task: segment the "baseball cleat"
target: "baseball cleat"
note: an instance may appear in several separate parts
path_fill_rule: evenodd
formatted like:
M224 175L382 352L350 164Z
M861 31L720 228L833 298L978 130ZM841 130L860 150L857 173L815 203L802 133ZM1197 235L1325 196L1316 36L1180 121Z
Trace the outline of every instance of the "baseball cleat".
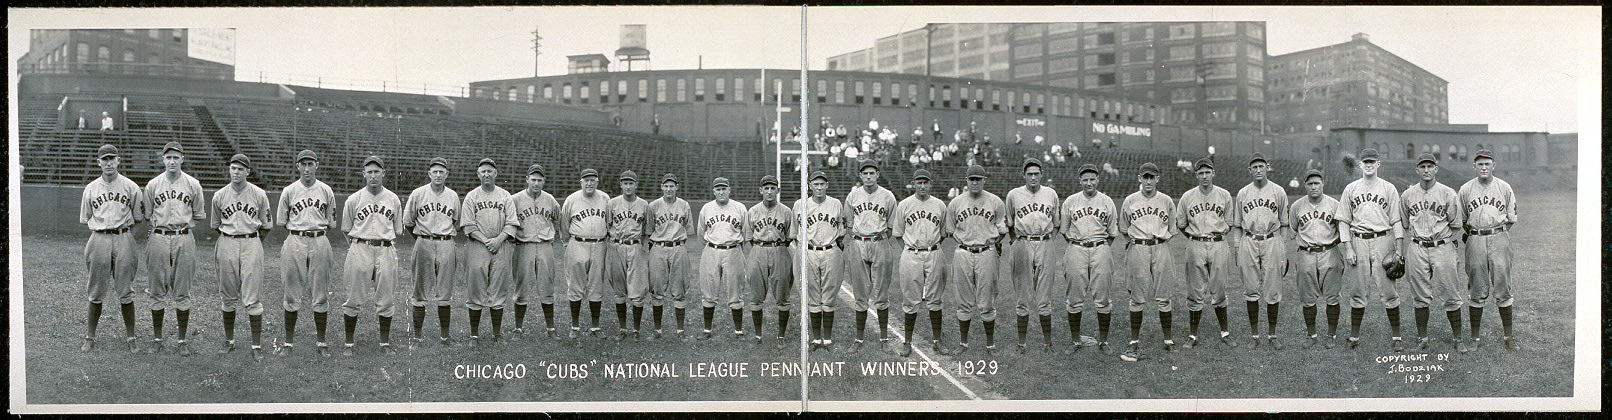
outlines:
M1476 352L1481 348L1481 342L1482 344L1481 338L1474 337L1469 347L1469 351Z
M293 344L288 342L283 344L276 352L277 355L283 357L288 357L292 355L293 351Z
M1428 337L1418 337L1417 349L1420 351L1427 351L1430 347L1430 343Z
M860 351L864 344L864 340L860 339L855 339L852 343L847 349L847 353L854 353Z
M1181 346L1186 349L1191 349L1197 346L1198 338L1194 335L1188 335L1186 340Z
M1047 354L1051 354L1055 352L1053 344L1049 343L1045 343L1042 349L1042 353Z
M580 327L572 327L569 333L568 338L572 340L578 340L580 332Z
M553 328L547 328L544 333L545 338L552 339L558 339L559 337L555 329Z
M1098 343L1098 351L1103 354L1108 355L1114 355L1114 352L1109 343L1105 341Z
M597 338L602 338L602 328L598 327L591 327L588 331L588 335Z
M520 337L526 333L520 329L515 329L510 331L510 335L505 336L505 339L510 342L516 342L520 341Z
M663 330L659 329L655 329L653 335L653 339L658 340L662 339L663 337Z
M985 348L986 353L988 356L992 356L996 355L996 351L997 347L993 344L991 345L987 345Z
M712 335L712 330L702 330L702 332L698 335L696 339L700 341L705 341L711 339Z
M1026 345L1021 343L1022 344L1017 344L1015 348L1015 353L1019 355L1022 355L1026 353L1027 346Z
M162 339L158 338L152 340L152 346L148 349L147 354L157 354L162 353L165 351Z
M94 346L94 340L87 337L83 339L83 342L80 348L80 352L89 352L93 350Z
M951 354L949 350L943 347L939 340L931 340L930 343L932 349L936 354L940 355L944 355Z
M1406 349L1402 339L1397 337L1393 337L1391 341L1391 347L1394 352L1402 352Z
M388 343L380 343L379 346L383 354L390 355L396 354L396 350Z
M1171 340L1165 340L1163 344L1163 349L1167 352L1172 352L1176 351L1176 344Z
M408 339L408 346L410 350L414 350L423 343L423 337L412 337Z
M1076 340L1066 351L1065 349L1065 355L1074 355L1078 353L1083 347L1087 347L1080 340Z
M1237 346L1237 342L1231 338L1230 332L1223 331L1220 336L1220 340L1222 344L1228 347L1234 348Z
M1503 343L1505 348L1508 352L1515 351L1515 347L1514 340L1513 336L1503 336Z
M1255 335L1251 337L1251 343L1250 350L1258 350L1261 341L1259 335Z
M183 357L187 357L193 354L188 345L182 340L177 342L177 352Z
M1128 350L1120 354L1119 358L1123 361L1130 362L1134 362L1140 360L1140 352L1138 343L1133 342L1128 346Z
M477 336L471 336L467 343L468 347L475 348L480 346L480 338Z
M320 357L327 358L331 357L331 352L328 345L325 343L321 342L316 344L316 352Z
M734 332L733 330L733 337L735 341L743 339L745 335L743 331L739 330L735 330Z
M1302 344L1302 348L1309 349L1315 346L1318 340L1317 335L1313 335L1308 336L1304 343Z
M951 354L956 355L961 355L969 350L969 344L965 342L959 342L956 348L952 352Z
M1348 348L1351 350L1358 349L1360 341L1358 337L1348 337L1347 341L1348 343Z
M341 355L350 357L354 355L354 346L351 342L344 345L344 347Z
M135 337L130 336L125 338L126 347L128 348L131 354L138 354L142 352Z
M251 352L253 360L257 362L263 362L264 358L263 352L261 346L251 346Z
M910 342L907 342L902 344L900 355L902 357L909 357L913 350L912 346Z
M226 354L232 352L237 348L233 340L226 340L222 345L220 349L220 353L224 353Z
M1268 336L1269 343L1272 348L1276 350L1283 350L1284 346L1280 340L1274 335Z
M1330 335L1324 343L1324 347L1328 349L1334 348L1336 343L1336 335Z
M775 345L778 350L784 350L786 345L785 342L785 337L781 336L777 336L775 341Z
M1462 353L1467 353L1471 350L1469 348L1465 343L1465 342L1459 339L1456 339L1456 346L1457 352Z
M760 348L763 344L763 340L761 336L759 335L755 335L754 338L753 342L754 346Z

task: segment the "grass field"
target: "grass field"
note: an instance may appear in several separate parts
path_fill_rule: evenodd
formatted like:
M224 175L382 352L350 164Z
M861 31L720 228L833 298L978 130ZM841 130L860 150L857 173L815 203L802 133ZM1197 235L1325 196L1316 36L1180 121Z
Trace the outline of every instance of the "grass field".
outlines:
M619 342L585 338L578 343L535 338L492 346L443 348L430 341L418 349L383 358L374 346L377 336L373 315L360 317L357 356L322 359L313 356L311 316L300 319L297 355L254 363L245 348L223 356L214 352L222 339L212 241L199 242L200 265L193 290L192 347L202 353L185 359L173 353L129 355L121 346L122 324L114 304L107 306L94 353L79 353L84 313L83 235L25 235L22 266L26 328L27 400L30 404L135 403L550 401L714 401L799 400L799 377L761 377L762 363L799 361L792 338L786 351L774 349L771 334L762 348L718 334L714 341ZM1458 354L1447 340L1436 343L1431 353L1449 353L1449 361L1406 364L1439 364L1443 369L1426 382L1410 383L1375 358L1391 354L1380 303L1368 308L1360 350L1299 348L1304 328L1292 275L1287 280L1279 332L1288 343L1286 350L1248 350L1246 320L1238 286L1229 287L1231 332L1245 345L1227 350L1214 341L1195 349L1163 353L1157 319L1150 311L1143 332L1144 361L1129 364L1089 349L1073 355L1039 353L1039 326L1030 325L1030 354L984 354L982 328L975 322L972 352L956 357L935 356L925 344L917 346L959 379L960 388L944 377L863 376L858 363L900 361L892 346L881 352L872 343L857 354L812 352L812 361L845 362L842 376L812 377L810 393L814 400L912 400L965 399L964 387L982 398L1028 399L1462 397L1571 396L1574 319L1574 192L1523 193L1518 202L1523 221L1514 230L1516 320L1519 352L1507 354L1498 343L1500 322L1491 306L1483 324L1486 346L1477 353ZM270 347L283 336L277 238L266 244L264 342ZM683 378L605 379L602 363L676 363ZM525 379L455 379L456 365L525 365ZM687 364L703 362L749 362L749 378L688 378ZM1004 276L999 291L998 346L1010 351L1014 338L1012 295ZM587 364L590 376L584 379L548 379L548 364ZM964 360L995 362L996 373L972 377L957 374L955 363ZM137 297L137 335L143 344L150 343L149 299ZM834 331L842 350L855 332L852 314L841 309ZM1062 312L1055 304L1054 344L1061 350L1071 344ZM1116 310L1111 341L1122 347L1127 334L1124 310ZM406 309L394 321L394 343L403 344L409 321ZM469 336L463 305L455 305L455 338ZM1448 337L1449 325L1436 311L1430 323L1433 338ZM1176 335L1184 338L1188 318L1177 298ZM947 304L946 339L955 342L957 328ZM601 325L613 332L615 310L606 304ZM331 316L331 343L341 341L340 316ZM718 310L715 331L732 331L727 315ZM918 317L918 342L927 343L927 318ZM561 330L570 322L563 303L555 308ZM1096 335L1095 315L1086 315L1083 334ZM1403 312L1405 335L1415 334L1410 309ZM249 337L244 315L236 327L238 342ZM170 342L176 329L171 310L164 327ZM1120 304L1126 295L1118 277L1112 295ZM399 302L413 275L405 272L400 282ZM435 313L427 318L426 336L435 334ZM527 326L542 323L534 304ZM1205 314L1204 331L1215 330L1212 314ZM145 288L146 276L142 266L135 289ZM766 332L774 329L773 311L768 310ZM333 306L346 298L337 284ZM687 320L698 326L699 310L693 309ZM403 267L409 267L408 252L400 252ZM345 248L338 243L337 265ZM1233 273L1229 285L1241 285Z

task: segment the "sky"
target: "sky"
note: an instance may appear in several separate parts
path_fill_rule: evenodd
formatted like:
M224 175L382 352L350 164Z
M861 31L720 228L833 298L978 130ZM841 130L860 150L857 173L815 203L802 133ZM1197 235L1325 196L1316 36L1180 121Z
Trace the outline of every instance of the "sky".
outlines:
M462 88L472 81L528 77L535 73L530 33L536 29L543 38L536 74L565 74L567 55L602 53L610 57L619 44L620 24L645 24L653 69L732 68L800 68L801 8L745 6L661 7L584 6L531 8L489 7L466 8L226 9L10 9L8 25L10 64L27 51L29 28L236 28L237 80L378 87L381 81L421 91ZM871 46L875 39L922 27L927 22L1042 22L1252 20L1267 22L1267 52L1276 55L1348 41L1354 33L1368 33L1372 42L1449 81L1450 123L1488 124L1493 131L1575 132L1600 100L1582 78L1599 78L1600 16L1599 8L1515 7L915 7L814 7L807 11L807 68L823 69L827 57ZM7 77L15 87L15 69Z

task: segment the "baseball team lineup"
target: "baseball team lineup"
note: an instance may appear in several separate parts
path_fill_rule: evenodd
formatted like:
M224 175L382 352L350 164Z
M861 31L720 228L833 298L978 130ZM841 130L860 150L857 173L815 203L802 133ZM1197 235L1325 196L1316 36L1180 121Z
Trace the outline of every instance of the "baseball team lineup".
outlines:
M446 185L452 165L440 156L426 163L428 182L401 196L384 186L389 162L372 155L361 166L364 185L339 204L331 187L318 179L319 154L309 149L296 154L296 178L272 204L263 188L249 182L253 158L239 153L228 159L229 182L207 198L198 179L183 171L185 145L172 141L161 149L162 171L142 187L120 173L118 147L102 144L95 159L101 175L84 187L78 220L90 230L85 250L87 306L81 352L94 352L103 302L116 299L125 329L123 344L132 353L196 354L188 340L201 225L214 230L222 339L216 353L236 352L236 312L247 312L250 358L295 357L299 314L312 310L315 356L355 355L355 330L375 319L380 354L396 354L390 331L402 295L409 309L408 349L424 345L428 307L436 307L438 347L481 347L538 338L576 342L586 336L620 341L713 340L718 306L728 308L733 340L763 346L768 331L780 351L797 340L786 337L792 312L807 317L810 352L856 354L873 341L878 349L911 358L918 314L927 311L929 349L939 356L997 356L996 310L1012 308L1017 330L1011 352L1026 354L1032 322L1039 326L1042 353L1054 353L1053 314L1063 305L1072 355L1087 347L1129 363L1144 359L1142 327L1148 311L1158 319L1164 353L1216 343L1224 347L1359 349L1368 303L1380 303L1389 328L1389 351L1448 349L1461 353L1484 350L1483 312L1492 304L1501 320L1501 348L1513 350L1510 229L1519 220L1510 184L1494 176L1495 154L1480 149L1469 162L1444 162L1425 152L1414 163L1419 182L1401 187L1377 176L1382 156L1370 147L1359 152L1359 173L1336 198L1324 193L1327 180L1318 168L1306 171L1296 198L1268 177L1269 163L1259 154L1235 165L1201 157L1190 168L1199 184L1175 196L1159 190L1160 168L1151 162L1137 168L1137 190L1117 201L1097 189L1104 170L1091 163L1078 167L1078 191L1064 196L1043 181L1042 161L1029 157L1017 169L1025 182L1000 196L986 190L987 169L970 164L963 180L934 179L927 169L914 170L904 199L882 186L877 162L861 161L851 191L841 199L829 195L830 174L811 172L807 196L785 205L777 176L760 177L760 201L749 206L731 197L737 184L719 176L709 182L713 198L695 211L678 193L682 181L672 172L658 177L659 197L641 197L640 175L628 169L617 176L618 196L604 191L597 169L580 171L581 188L559 200L543 188L549 174L541 164L525 167L525 188L512 193L498 185L500 162L486 157L473 167L480 184L461 193ZM263 349L265 238L277 228L287 232L279 255L284 341ZM1285 341L1278 322L1284 285L1297 286L1305 326L1297 341ZM143 343L136 329L136 273L144 266L152 338ZM1232 272L1238 273L1249 326L1239 337L1227 311L1240 285L1228 284ZM1214 183L1216 165L1248 171L1253 180L1233 193ZM1116 291L1124 290L1129 334L1124 342L1109 337ZM327 337L327 315L340 288L343 341L335 353ZM1477 175L1454 189L1438 179L1440 165L1471 165ZM1433 306L1444 310L1452 336L1431 338L1427 326ZM835 311L854 313L855 335L835 337ZM463 300L470 335L452 337L455 302ZM1416 336L1401 335L1402 294L1410 297ZM936 182L963 182L964 191L949 200L930 192ZM338 274L332 229L339 229L348 242ZM616 331L599 326L605 301L615 306ZM1218 330L1199 335L1204 309L1212 310ZM1172 313L1188 310L1187 334L1178 337ZM165 345L164 319L171 308L178 333ZM412 265L401 268L397 248L412 241ZM570 325L556 325L555 304L568 303ZM971 345L970 332L977 317L984 334L983 346ZM1096 336L1082 329L1087 310L1096 313ZM543 325L525 323L532 304L540 308ZM942 335L948 305L957 337ZM690 327L685 313L698 304L700 323ZM892 305L901 312L898 332L889 325ZM1345 301L1350 330L1338 336ZM134 229L150 230L142 250ZM775 330L766 331L766 312L774 312ZM1060 255L1051 241L1067 242Z

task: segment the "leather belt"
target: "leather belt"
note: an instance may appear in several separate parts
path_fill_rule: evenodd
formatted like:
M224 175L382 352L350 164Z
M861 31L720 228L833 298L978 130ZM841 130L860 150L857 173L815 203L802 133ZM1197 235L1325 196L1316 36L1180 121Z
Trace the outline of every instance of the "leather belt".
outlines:
M990 245L978 245L974 246L966 245L960 245L959 248L960 249L968 251L972 253L981 253L987 251L993 247Z
M1506 231L1507 229L1506 225L1502 225L1497 227L1486 229L1477 230L1471 229L1466 230L1466 233L1470 235L1476 235L1483 236L1501 233Z
M416 235L416 237L420 239L441 240L453 240L455 236L451 235L440 235L426 234L424 235Z
M931 245L931 246L923 248L907 247L905 250L915 252L929 252L938 250L938 245Z
M736 243L720 245L707 243L708 247L720 250L724 250L736 248L740 245Z
M604 238L585 238L577 236L572 236L572 240L575 241L587 243L596 243L601 242L607 240Z
M1095 247L1103 245L1107 243L1107 241L1103 239L1099 239L1086 241L1078 241L1070 239L1066 241L1072 245L1076 245L1089 248Z
M507 238L507 242L515 244L541 244L550 242L549 240L527 241L523 241L516 238L512 236Z
M118 228L108 229L94 230L95 233L111 234L115 235L125 233L132 229L132 225Z
M1327 251L1333 248L1339 244L1338 242L1333 242L1328 244L1318 245L1300 245L1296 248L1301 251L1310 252L1314 253Z
M612 239L612 242L619 245L638 245L642 240L636 238L635 239L625 240L618 240Z
M854 239L868 241L873 241L886 239L888 236L888 231L884 232L880 232L872 235L857 235L853 234L852 236Z
M1045 234L1041 235L1021 235L1016 238L1020 240L1037 241L1043 241L1048 239L1052 236L1049 234Z
M788 245L792 241L788 240L777 240L775 241L752 241L753 244L758 246L765 247L779 247Z
M1224 236L1221 234L1214 234L1216 235L1202 236L1186 235L1191 239L1195 241L1206 242L1220 242L1224 240Z
M1412 238L1413 242L1425 248L1431 248L1446 244L1447 243L1454 243L1451 241L1443 239L1435 240L1430 240L1418 238Z
M675 247L682 246L686 240L675 240L673 241L651 241L653 246L668 247Z
M304 230L300 231L292 230L291 233L298 236L311 237L321 237L326 234L326 230L320 229L322 230Z
M1151 238L1149 239L1133 239L1133 244L1138 245L1156 245L1161 244L1166 242L1166 240L1161 238Z
M224 233L220 232L222 236L239 239L244 239L259 238L260 236L258 232L255 231L250 233L241 235L237 235Z
M184 228L176 230L159 228L154 228L152 232L153 234L166 235L187 235L191 233L191 228Z
M1260 241L1272 238L1276 236L1275 231L1270 233L1262 234L1257 234L1247 235L1250 240Z
M836 248L835 244L830 244L820 246L814 245L808 245L807 248L813 251L818 251L831 250Z
M390 240L367 239L357 238L350 239L355 243L383 247L388 247L392 246L392 241Z
M1360 233L1354 233L1353 235L1358 238L1363 239L1372 239L1378 237L1384 236L1389 232L1385 230L1385 231L1372 232Z

